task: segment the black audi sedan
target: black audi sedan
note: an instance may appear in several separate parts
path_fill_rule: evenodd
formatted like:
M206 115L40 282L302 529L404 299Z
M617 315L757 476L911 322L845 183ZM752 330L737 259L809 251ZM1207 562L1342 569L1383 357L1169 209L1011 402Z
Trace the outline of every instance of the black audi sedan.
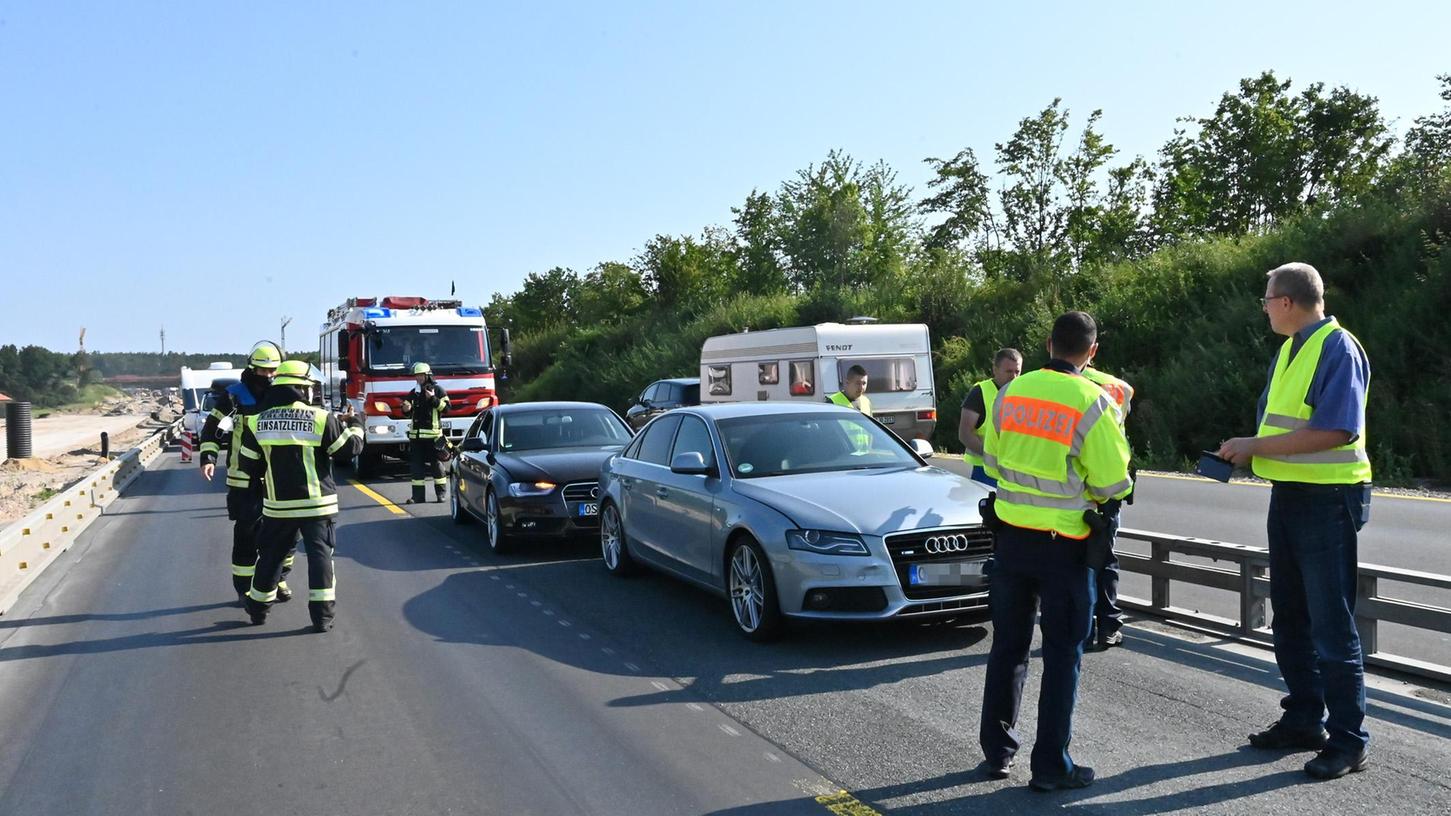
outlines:
M616 413L601 404L578 402L537 402L499 405L481 412L467 431L450 466L451 515L455 523L466 524L476 518L484 520L491 549L498 554L508 552L518 540L528 537L560 537L597 532L599 523L599 475L602 464L631 441L632 431Z

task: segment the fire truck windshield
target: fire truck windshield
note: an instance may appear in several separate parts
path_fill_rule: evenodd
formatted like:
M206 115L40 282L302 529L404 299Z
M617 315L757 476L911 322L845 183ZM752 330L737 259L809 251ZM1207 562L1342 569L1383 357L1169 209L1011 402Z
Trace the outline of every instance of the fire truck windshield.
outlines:
M368 370L379 374L408 373L416 362L428 363L435 373L482 373L488 369L488 347L485 329L480 326L383 326L370 329L367 345Z

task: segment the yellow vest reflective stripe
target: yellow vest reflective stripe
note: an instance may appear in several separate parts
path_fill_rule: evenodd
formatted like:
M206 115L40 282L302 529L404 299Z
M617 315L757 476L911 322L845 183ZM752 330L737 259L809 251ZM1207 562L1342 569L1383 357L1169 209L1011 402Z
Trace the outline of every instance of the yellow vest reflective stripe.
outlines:
M998 480L996 512L1001 520L1017 527L1047 531L1075 539L1085 539L1091 532L1082 514L1099 502L1124 496L1132 486L1128 473L1129 447L1115 421L1111 399L1097 385L1080 376L1044 368L1019 377L999 392L984 427L985 467L988 474Z
M1344 332L1359 347L1359 341L1332 318L1310 336L1291 361L1290 354L1293 338L1287 338L1281 347L1271 377L1266 408L1257 433L1261 437L1277 436L1309 426L1312 409L1305 401L1327 339L1336 331ZM1372 481L1372 472L1366 449L1367 436L1363 429L1357 439L1343 446L1316 453L1253 457L1252 466L1254 474L1269 481L1323 484L1355 484Z
M987 426L987 417L992 410L999 389L991 377L974 384L975 388L981 388L983 396L984 409L983 428ZM985 467L984 459L970 451L965 451L963 457L965 462L976 467Z
M1131 401L1134 395L1134 389L1126 381L1089 366L1082 371L1083 376L1103 389L1113 403L1117 416L1118 424L1123 427L1131 409Z

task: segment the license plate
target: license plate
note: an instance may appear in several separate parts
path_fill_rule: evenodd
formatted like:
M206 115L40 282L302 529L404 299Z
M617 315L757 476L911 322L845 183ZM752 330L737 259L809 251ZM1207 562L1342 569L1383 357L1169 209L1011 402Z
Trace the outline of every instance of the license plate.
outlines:
M966 562L948 563L913 564L909 566L909 584L916 586L962 586L980 584L983 576L984 560Z
M577 506L577 516L584 517L597 516L599 513L599 506L597 502L582 503Z
M877 418L884 425L894 425L897 417L889 415L885 415Z

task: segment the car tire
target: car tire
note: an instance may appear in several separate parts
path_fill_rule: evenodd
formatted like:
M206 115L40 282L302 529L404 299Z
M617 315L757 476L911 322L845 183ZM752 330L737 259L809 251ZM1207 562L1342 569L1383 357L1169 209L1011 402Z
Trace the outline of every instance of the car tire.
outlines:
M459 484L459 479L455 476L451 479L450 490L450 516L455 525L466 525L474 523L474 519L469 510L464 505L460 497Z
M613 575L624 577L634 574L639 568L629 552L623 521L617 509L613 504L606 503L601 511L600 528L602 561L607 571Z
M769 563L758 543L747 537L738 538L727 561L726 589L733 619L738 630L748 639L759 642L770 641L780 636L784 624Z
M491 488L486 495L486 512L485 521L488 544L492 552L497 555L505 555L513 549L513 542L511 537L504 528L495 492Z

